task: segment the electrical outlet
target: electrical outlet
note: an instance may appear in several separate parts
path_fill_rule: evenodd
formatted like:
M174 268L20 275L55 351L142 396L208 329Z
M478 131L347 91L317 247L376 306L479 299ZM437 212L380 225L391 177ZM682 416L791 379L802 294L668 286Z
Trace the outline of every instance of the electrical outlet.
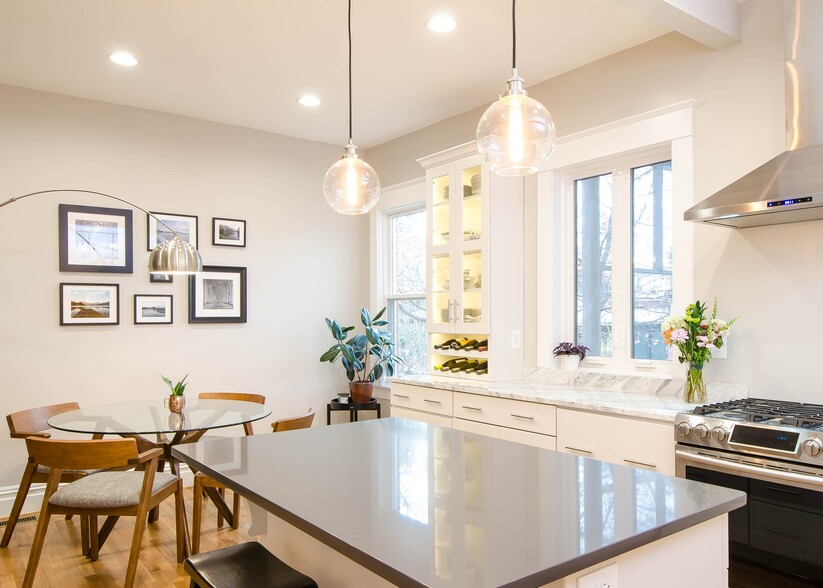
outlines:
M616 562L604 567L603 567L577 579L577 588L618 588L618 567Z
M511 330L511 349L521 349L521 330Z

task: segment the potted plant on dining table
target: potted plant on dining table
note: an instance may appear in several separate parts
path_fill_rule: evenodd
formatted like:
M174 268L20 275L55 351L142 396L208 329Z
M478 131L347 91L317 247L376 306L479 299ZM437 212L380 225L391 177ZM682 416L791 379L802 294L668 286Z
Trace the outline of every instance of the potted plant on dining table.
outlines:
M166 407L173 413L182 413L186 402L184 392L187 385L184 381L188 378L188 373L184 378L176 383L174 383L169 379L161 375L161 377L165 383L169 386L171 393L165 403Z
M320 357L320 361L333 363L340 358L349 382L349 389L352 402L356 404L368 402L372 399L374 381L380 381L384 374L388 376L394 375L397 363L403 361L394 352L394 345L391 332L387 329L381 328L388 325L388 321L381 319L386 309L385 307L373 317L366 307L361 309L360 318L366 332L348 336L355 326L341 326L338 321L326 318L326 323L336 342Z

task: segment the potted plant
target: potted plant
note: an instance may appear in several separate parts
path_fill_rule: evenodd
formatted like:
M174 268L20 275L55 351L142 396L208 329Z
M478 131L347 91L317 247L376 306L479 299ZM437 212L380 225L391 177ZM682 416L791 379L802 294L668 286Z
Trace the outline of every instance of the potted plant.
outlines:
M553 349L553 356L561 358L561 368L564 369L574 371L578 369L580 362L584 359L589 348L583 345L575 345L570 342L562 342Z
M372 398L373 384L384 375L391 376L395 373L396 364L402 360L394 354L394 346L390 331L380 328L388 325L388 321L381 319L386 309L385 307L373 318L367 308L361 308L360 317L366 333L347 335L356 328L352 326L342 327L337 321L326 318L326 323L336 342L320 357L320 361L333 363L340 358L348 379L351 398L353 403L369 402Z
M161 377L165 383L169 386L171 393L164 405L173 413L182 413L185 406L185 399L184 392L187 385L185 382L189 374L175 384L173 384L171 380L161 375Z

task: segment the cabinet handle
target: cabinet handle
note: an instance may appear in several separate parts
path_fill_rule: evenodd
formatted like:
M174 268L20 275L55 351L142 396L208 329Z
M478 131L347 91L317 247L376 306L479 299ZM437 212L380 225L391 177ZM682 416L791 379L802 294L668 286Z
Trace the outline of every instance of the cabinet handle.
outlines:
M453 300L449 300L448 305L448 319L449 323L454 322L455 318L454 307L454 302Z
M767 489L771 491L785 493L794 495L798 496L801 494L798 490L780 488L772 486L767 486Z
M462 408L468 410L480 412L482 412L482 409L477 407L462 405Z
M423 401L427 403L436 404L442 404L442 400L438 400L426 399L424 397Z
M455 301L454 304L454 308L455 322L463 322L463 317L460 311L461 302Z
M583 449L578 448L569 446L565 446L565 449L572 451L581 453L589 455L593 455L593 452L589 450Z
M409 397L408 395L394 394L395 399L396 398L409 399Z
M773 533L795 539L799 540L800 538L799 536L778 530L770 528L765 529L772 533Z
M523 415L511 413L511 417L527 420L532 421L536 420L534 416Z
M658 465L645 462L635 460L626 458L624 458L624 462L635 465L652 469L656 469Z

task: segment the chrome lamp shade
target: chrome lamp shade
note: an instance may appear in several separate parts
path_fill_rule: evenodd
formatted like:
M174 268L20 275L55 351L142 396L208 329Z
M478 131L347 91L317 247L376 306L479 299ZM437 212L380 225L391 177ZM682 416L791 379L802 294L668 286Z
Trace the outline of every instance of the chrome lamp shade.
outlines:
M180 239L178 235L174 238L159 244L152 251L149 258L149 273L154 274L191 274L202 271L202 261L200 253L191 244Z

